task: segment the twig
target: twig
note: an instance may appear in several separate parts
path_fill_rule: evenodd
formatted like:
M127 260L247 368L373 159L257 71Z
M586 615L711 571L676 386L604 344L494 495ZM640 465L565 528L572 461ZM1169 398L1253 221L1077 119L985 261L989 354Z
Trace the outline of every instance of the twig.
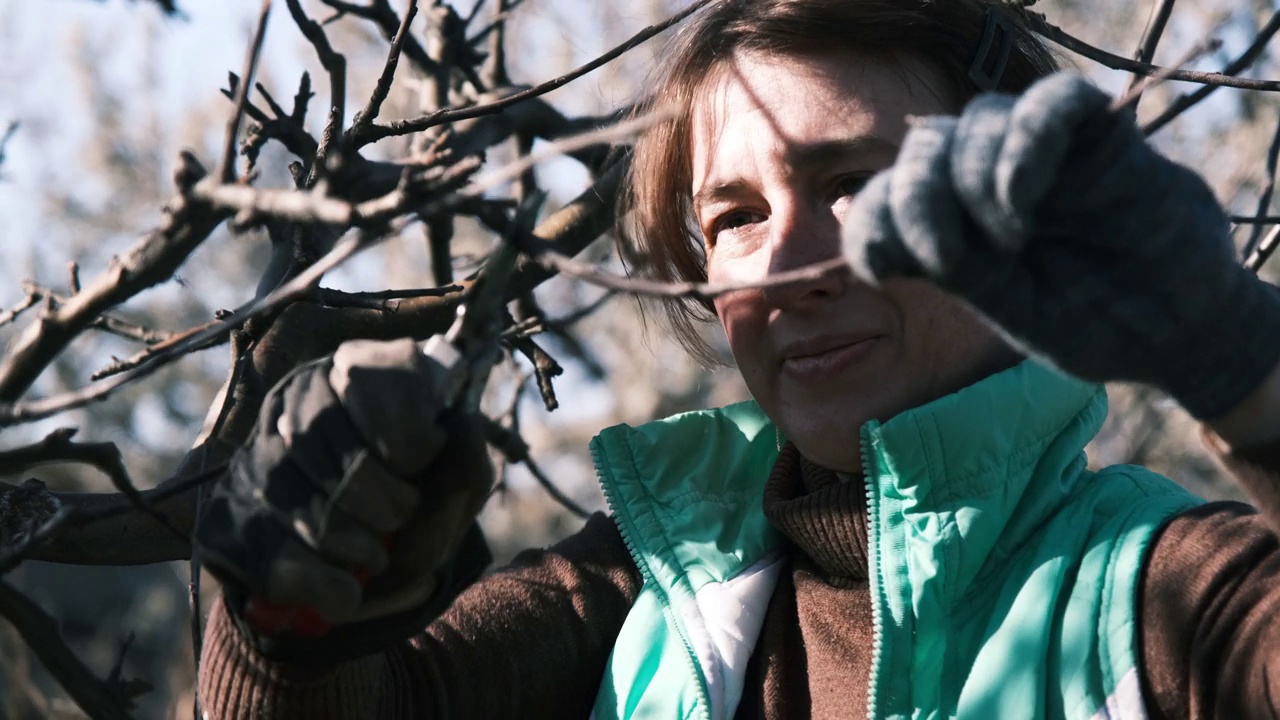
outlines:
M311 82L309 72L304 71L301 76L299 84L299 88L294 98L294 106L290 116L300 127L304 123L310 99L315 96L311 88Z
M1155 0L1152 11L1137 50L1134 55L1134 60L1145 63L1152 62L1158 44L1161 39L1173 9L1176 0ZM1133 93L1141 81L1141 74L1133 73L1125 94ZM1136 107L1141 97L1139 90L1131 103Z
M503 426L491 418L482 415L480 419L483 424L488 442L503 454L508 462L523 464L534 478L553 499L579 518L586 518L591 514L566 495L549 479L530 455L528 445L519 434Z
M1195 44L1190 48L1173 64L1135 83L1122 95L1113 100L1110 109L1113 113L1125 107L1137 104L1142 95L1147 89L1168 79L1177 69L1189 64L1205 54L1221 47L1221 41L1215 38L1209 38Z
M324 159L328 156L331 144L340 135L345 121L346 67L345 57L334 50L323 27L308 17L297 0L285 0L294 22L314 48L320 61L330 78L330 111L316 153L316 161L311 167L312 174L323 171Z
M524 91L503 98L493 102L466 107L456 107L439 110L417 118L395 121L385 124L373 124L362 143L374 142L388 137L418 132L442 124L498 112L519 102L546 94L578 78L609 62L679 22L709 3L712 0L698 0L687 8L663 22L645 28L626 41L593 60L563 75Z
M1074 37L1035 14L1028 13L1026 17L1032 30L1067 49L1110 68L1145 75L1154 75L1166 70L1165 79L1261 91L1280 91L1280 81L1239 78L1227 74L1166 68L1125 58L1096 47Z
M89 378L93 381L126 371L144 364L158 353L166 351L196 335L218 324L219 320L213 320L179 333L172 334L160 341L155 343L126 359L116 359L110 364L92 374ZM205 345L189 347L186 352L191 353L210 348L220 344L226 340L226 334L212 338Z
M361 203L352 203L316 190L258 189L242 185L202 183L191 190L194 196L223 211L235 211L239 223L246 226L261 217L294 223L331 225L341 228L376 228L384 225L393 218L414 211L424 214L446 210L463 197L472 198L475 193L453 196L446 192L479 169L479 158L464 158L448 168L434 167L408 176L404 182L387 194ZM447 196L444 200L423 203L424 198L441 192Z
M157 330L133 323L110 314L103 313L89 323L89 327L113 334L127 339L148 344L162 342L172 337L173 334L167 331ZM69 298L58 294L49 288L28 281L23 283L29 299L37 301L45 301L50 309L56 309L69 303ZM78 267L73 273L73 284L79 286ZM80 291L76 286L76 294Z
M72 652L59 632L56 621L20 592L4 581L0 579L0 614L12 624L45 667L67 691L80 708L91 717L109 720L128 720L131 716L124 703L108 685L96 677Z
M145 237L120 256L114 257L107 270L60 307L48 313L26 328L0 362L0 403L13 403L23 394L58 353L102 312L147 288L169 279L180 265L227 215L200 203L190 202L181 195L170 201L163 225ZM205 173L193 156L183 152L175 175L180 187L195 183Z
M385 38L389 40L393 38L400 24L399 18L387 0L375 0L367 7L340 0L321 0L324 4L336 10L334 17L326 21L327 23L344 15L348 14L374 22L382 32ZM429 55L419 41L410 34L405 41L403 53L424 75L431 76L438 72L438 65Z
M86 521L77 523L32 555L42 560L89 564L136 564L189 558L191 549L187 543L170 541L170 535L153 527L128 501L116 495L72 494L57 496L44 494L54 505L41 518L41 523L56 511L58 502L74 506ZM304 350L312 357L324 347L337 347L338 338L357 331L361 337L428 336L450 325L463 291L444 296L409 299L398 313L368 315L360 311L342 311L343 315L305 312L323 325L321 347ZM533 234L569 254L576 254L614 225L615 198L627 168L625 158L599 176L582 194L544 219ZM192 477L187 466L197 462L202 469L208 454L226 455L225 443L234 443L249 426L244 419L255 417L264 391L239 385L242 392L226 394L233 403L237 429L228 438L204 433L206 439L183 460L182 479L171 478L143 495L184 528L194 523L194 490L225 470L223 465ZM519 297L554 274L534 262L522 262L508 286L509 298ZM269 361L259 366L259 353L254 353L252 372L263 388L272 386L290 366ZM32 506L21 496L21 489L0 488L0 531L15 515L4 510L7 502L14 499L23 510ZM348 314L359 330L341 329ZM280 332L281 339L296 335ZM477 202L463 200L463 206ZM459 283L466 288L470 281Z
M566 329L599 310L604 305L618 295L620 291L610 288L598 298L587 305L564 316L558 318L543 320L544 324L548 329L559 330Z
M521 5L526 0L512 0L506 4L504 11L495 15L488 25L471 36L467 41L474 46L488 39L492 39L493 35L501 30L504 23L510 17L513 10ZM467 26L475 19L478 10L483 3L478 3L466 21Z
M169 531L184 541L188 539L186 534L175 527L166 518L145 502L129 476L118 447L113 442L91 443L78 443L73 441L77 428L60 428L51 432L37 443L23 447L0 452L0 475L16 474L41 465L52 463L75 463L86 464L98 469L110 479L114 487L138 508L149 515Z
M305 192L275 189L259 189L233 184L199 183L191 191L194 196L223 211L233 211L239 215L255 214L298 223L316 223L355 228L378 228L399 215L412 211L425 218L448 212L461 203L482 199L485 193L517 178L529 168L550 158L595 145L614 143L633 136L656 123L671 116L670 112L657 112L546 144L537 151L477 178L462 192L414 207L417 197L424 192L401 187L384 196L356 204L313 191ZM478 167L478 158L469 158L459 161L439 175L427 175L426 180L446 185L468 175Z
M1276 224L1280 224L1280 215L1251 215L1247 216L1239 215L1230 215L1229 221L1236 224L1245 225L1259 224L1263 225Z
M1270 19L1246 49L1223 69L1223 75L1236 75L1251 66L1263 52L1271 39L1280 29L1280 11L1277 11ZM1147 135L1153 134L1191 107L1197 104L1218 89L1219 85L1209 84L1191 93L1180 96L1171 105L1143 127L1143 132Z
M1255 217L1260 218L1266 217L1266 213L1270 206L1276 182L1277 162L1280 157L1280 123L1278 123L1267 153L1265 169L1267 179L1258 201ZM1249 238L1242 249L1242 256L1247 258L1252 255L1262 237L1263 225L1255 222L1252 226Z
M256 28L251 45L248 49L235 100L235 108L228 122L219 174L222 182L229 183L235 181L235 158L240 121L243 116L256 70L257 62L261 52L272 0L263 0Z
M353 119L352 127L348 130L348 137L363 132L366 127L375 121L389 92L411 23L417 12L417 0L410 0L407 10L390 46L383 70L365 107L356 113Z
M1244 262L1244 266L1256 274L1280 245L1280 225L1277 225L1267 234L1254 251Z
M506 66L505 39L509 5L509 0L497 0L493 25L493 30L488 39L488 55L485 66L485 74L491 87L500 87L509 84L509 77ZM467 19L468 26L474 14ZM483 3L477 2L477 9Z
M563 369L558 362L526 334L510 337L510 344L528 359L533 366L539 389L545 407L548 412L552 412L559 407L552 380L564 373Z
M482 192L494 189L521 176L527 169L554 157L571 154L577 150L597 145L613 144L629 138L660 122L675 117L674 109L659 109L642 116L622 121L613 125L582 133L545 144L537 150L477 179L470 187L469 199L480 197Z
M274 98L265 86L260 82L254 81L255 88L266 103L276 118L289 117L284 109Z
M430 263L433 281L440 286L450 285L453 281L453 268L452 241L454 234L454 216L450 214L440 214L429 217L424 224L424 232L426 236L430 259Z
M340 240L326 255L284 284L223 320L223 324L200 332L155 355L139 366L68 393L23 403L0 402L0 427L33 421L101 400L119 388L144 377L175 360L186 352L257 316L305 296L327 272L357 253L375 244L394 228L381 223L370 223L369 229ZM619 125L550 143L540 151L477 179L462 191L449 193L439 199L426 202L418 211L425 216L445 212L457 203L476 200L489 191L518 176L527 165L557 153L567 152L591 144L610 141L638 132L663 115L655 113ZM269 192L236 185L205 185L188 186L188 193L199 196L203 191L206 201L224 193L248 203L247 207L256 207L258 193ZM446 189L466 179L477 165L464 159L452 167L437 181ZM349 213L352 205L315 197L314 193L283 191L307 198L314 208L340 207L343 213ZM388 213L388 221L397 204L384 198L377 208ZM614 170L606 175L609 187L619 178ZM338 206L328 206L325 202L337 202ZM3 386L3 374L0 374L0 390ZM539 240L531 235L530 242Z
M250 101L246 101L245 114L258 125L247 134L244 144L244 153L253 160L258 149L269 139L276 139L291 153L309 162L312 160L318 147L318 141L310 135L302 124L302 120L289 115L273 118L267 115ZM221 91L224 96L234 101L241 85L239 76L234 73L228 72L229 86ZM306 107L304 102L302 109L304 116Z
M65 505L60 507L46 520L37 527L21 535L17 543L9 547L0 548L0 576L5 575L16 567L37 548L53 537L80 516L78 510L75 506Z
M325 288L316 288L314 298L323 306L337 308L362 308L394 313L398 310L401 300L428 297L441 297L460 292L464 289L461 285L452 284L439 287L354 293Z
M24 299L5 312L0 314L0 326L8 324L12 322L22 313L39 303L42 298L40 294L32 292L29 289Z
M11 121L2 135L0 135L0 165L4 164L5 152L8 143L16 133L20 125L19 121Z
M799 268L769 275L762 280L719 284L688 282L669 282L635 279L616 275L558 253L535 238L526 236L521 239L523 249L545 266L565 276L576 278L601 287L636 295L653 297L713 299L718 296L743 290L764 288L815 280L833 272L845 271L848 263L842 258L834 258Z
M147 361L126 371L93 382L78 390L47 398L24 403L0 404L0 428L41 419L103 399L119 388L147 376L188 353L190 349L215 339L255 317L305 295L312 284L317 283L322 275L366 247L369 243L362 237L350 237L334 246L332 251L301 273L263 298L250 303L244 311L233 314L218 324L196 333L166 350L157 352Z

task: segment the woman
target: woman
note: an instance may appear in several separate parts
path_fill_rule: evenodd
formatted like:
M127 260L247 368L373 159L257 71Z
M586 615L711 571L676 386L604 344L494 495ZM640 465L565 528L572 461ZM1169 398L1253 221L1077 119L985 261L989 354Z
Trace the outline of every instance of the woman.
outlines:
M673 322L696 353L693 320L714 312L755 402L604 432L591 445L612 514L594 516L580 533L467 587L478 545L469 527L492 477L463 420L434 424L432 373L410 343L345 345L331 361L300 370L280 385L201 524L200 542L228 597L210 614L199 687L211 717L804 717L1250 717L1271 711L1280 561L1271 527L1279 527L1280 301L1233 262L1222 212L1199 178L1157 156L1106 96L1072 75L1053 75L1053 62L1011 12L991 0L725 0L707 7L674 41L656 97L687 112L644 137L635 150L632 198L637 235L657 278L750 281L845 254L853 268L805 282L729 293L709 305L673 308ZM1047 368L1050 363L1090 380L1137 379L1164 388L1206 423L1207 439L1263 508L1201 502L1141 467L1086 471L1082 450L1106 416L1100 388ZM320 619L277 610L301 603L316 607Z

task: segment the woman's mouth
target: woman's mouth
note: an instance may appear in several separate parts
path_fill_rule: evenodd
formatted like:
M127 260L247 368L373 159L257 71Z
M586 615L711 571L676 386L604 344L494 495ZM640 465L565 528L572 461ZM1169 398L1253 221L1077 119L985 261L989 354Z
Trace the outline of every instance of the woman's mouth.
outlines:
M825 380L838 374L850 367L863 361L879 348L886 336L878 335L845 342L841 342L809 348L798 348L787 354L781 366L784 374L802 382L812 382Z

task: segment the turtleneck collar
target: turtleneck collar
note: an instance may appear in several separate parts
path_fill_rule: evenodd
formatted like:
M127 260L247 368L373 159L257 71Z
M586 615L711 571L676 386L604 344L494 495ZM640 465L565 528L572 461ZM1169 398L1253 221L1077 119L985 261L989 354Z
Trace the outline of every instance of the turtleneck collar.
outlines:
M910 514L939 511L947 514L971 503L982 508L979 497L990 493L1024 495L1018 478L1029 478L1024 465L1036 461L1062 464L1061 472L1037 473L1045 478L1075 478L1066 466L1082 463L1079 450L1097 431L1106 413L1105 396L1096 385L1076 380L1029 360L942 398L863 429L863 437L870 437L877 491L898 497L901 509ZM766 518L835 584L865 580L867 574L867 489L862 476L842 477L805 459L791 442L782 448L764 490L763 507ZM1030 502L1011 502L1020 512L997 523L1015 537L1035 525L1067 488L1042 488Z

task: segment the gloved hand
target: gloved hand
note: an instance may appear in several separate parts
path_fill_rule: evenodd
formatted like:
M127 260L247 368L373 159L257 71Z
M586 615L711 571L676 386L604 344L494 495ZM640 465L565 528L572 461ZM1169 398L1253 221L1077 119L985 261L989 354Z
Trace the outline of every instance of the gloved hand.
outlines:
M250 642L273 657L344 658L375 651L420 630L488 563L488 552L473 522L494 481L482 433L466 416L441 416L436 388L441 369L408 339L391 342L354 341L343 344L332 358L299 367L268 393L251 440L233 458L226 477L216 486L199 522L197 537L205 563L222 582L231 613Z
M1147 144L1128 113L1110 111L1111 98L1076 74L1060 73L1038 82L1019 98L986 94L974 99L959 118L931 117L918 122L908 133L895 166L874 177L852 203L843 223L844 254L859 277L874 284L893 276L922 277L963 298L1022 349L1041 355L1071 374L1090 380L1138 380L1167 390L1194 415L1205 420L1224 414L1256 387L1280 358L1280 301L1272 288L1238 265L1229 240L1227 217L1199 175L1159 155Z

